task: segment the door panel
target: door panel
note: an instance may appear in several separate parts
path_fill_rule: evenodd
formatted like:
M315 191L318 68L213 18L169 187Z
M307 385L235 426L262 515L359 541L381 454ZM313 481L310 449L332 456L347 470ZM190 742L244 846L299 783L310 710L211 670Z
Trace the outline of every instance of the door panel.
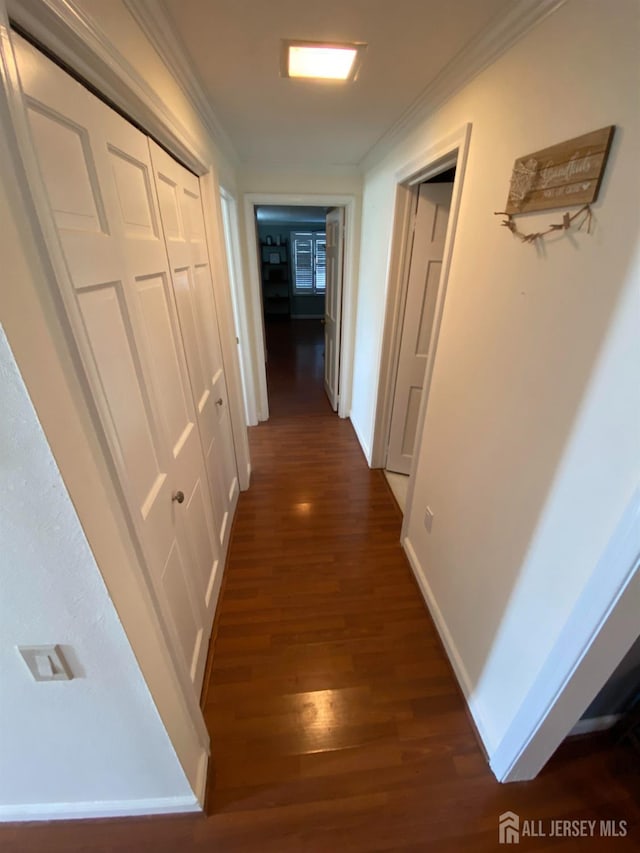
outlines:
M198 664L197 659L201 644L201 634L202 630L194 616L192 604L188 594L187 571L178 543L174 540L161 577L163 591L167 599L172 602L171 616L177 633L181 640L182 649L190 672L190 677L194 680Z
M29 114L32 131L38 150L42 152L40 160L40 167L49 192L49 199L56 223L58 227L98 233L106 231L104 214L87 136L83 129L66 120L64 116L51 112L43 112L40 106L31 102L29 106Z
M428 352L435 309L435 298L440 277L442 261L429 260L423 292L418 324L417 339L415 346L415 356L426 358Z
M63 287L63 296L96 404L141 543L166 624L199 694L207 644L202 640L210 625L205 598L212 567L218 563L213 534L208 544L201 531L209 513L202 484L206 476L175 307L146 137L18 36L14 43L35 147L72 285ZM190 499L181 504L172 498L179 489ZM193 543L193 534L204 540Z
M159 233L151 196L147 163L130 156L111 145L108 145L115 187L119 205L119 210L124 233L128 236L141 238L158 239Z
M149 144L165 233L180 324L185 347L193 396L197 404L197 417L213 506L217 544L222 555L226 552L230 531L230 521L239 493L238 481L223 362L218 332L218 323L198 179L150 140Z
M184 387L179 368L178 342L174 339L169 306L165 289L167 285L164 276L153 276L135 280L135 289L138 299L139 315L144 333L146 361L148 380L154 385L159 408L174 456L177 457L184 444L185 438L194 427L193 416L187 403L188 390Z
M176 298L185 345L193 395L200 414L207 404L210 393L210 386L206 378L206 361L200 349L200 336L198 328L198 307L194 299L195 288L192 279L193 272L190 266L182 268L174 268L173 273L173 281Z
M429 351L453 186L453 183L425 183L420 186L412 249L409 267L407 290L392 413L386 468L405 475L410 473L422 395L427 358Z
M130 336L126 326L120 294L121 285L118 281L81 292L78 299L92 353L108 404L111 420L118 438L118 449L123 467L127 471L137 506L141 511L162 473L156 448L156 437L148 414L146 401L141 393L141 378L139 370L135 363Z
M326 278L325 301L325 367L324 386L334 412L338 409L341 325L344 227L344 208L336 208L328 213L326 219Z

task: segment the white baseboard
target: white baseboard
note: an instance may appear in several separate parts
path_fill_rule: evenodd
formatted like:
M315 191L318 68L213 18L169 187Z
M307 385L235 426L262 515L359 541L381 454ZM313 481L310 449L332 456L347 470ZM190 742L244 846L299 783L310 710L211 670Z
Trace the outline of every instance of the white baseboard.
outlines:
M456 645L450 632L413 547L408 537L403 537L402 544L415 577L419 585L428 608L464 696L469 711L472 717L487 755L491 756L493 746L476 704L473 699L473 687L467 671L457 649Z
M622 714L611 714L593 718L580 719L569 732L568 737L588 734L607 730L613 727L621 718Z
M123 817L177 813L202 812L202 806L196 797L192 796L143 799L137 800L60 803L0 805L0 822L42 821Z

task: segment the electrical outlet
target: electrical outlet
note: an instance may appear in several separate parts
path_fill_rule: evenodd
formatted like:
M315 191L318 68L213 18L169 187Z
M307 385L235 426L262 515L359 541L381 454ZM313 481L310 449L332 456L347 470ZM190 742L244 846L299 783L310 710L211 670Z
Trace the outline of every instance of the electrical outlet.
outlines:
M424 520L424 525L428 533L432 532L432 527L434 515L431 509L427 506L425 513Z

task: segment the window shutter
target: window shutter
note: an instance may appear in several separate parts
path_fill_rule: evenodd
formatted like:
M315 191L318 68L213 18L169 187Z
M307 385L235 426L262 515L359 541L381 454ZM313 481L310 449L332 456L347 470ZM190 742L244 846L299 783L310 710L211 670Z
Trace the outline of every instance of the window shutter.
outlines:
M324 293L326 285L326 240L325 235L318 234L315 240L315 288L316 292Z
M326 236L324 232L291 232L291 248L294 278L294 293L301 294L325 293L326 288Z
M313 293L313 238L311 234L297 234L292 235L294 251L293 255L295 271L295 289L299 292Z

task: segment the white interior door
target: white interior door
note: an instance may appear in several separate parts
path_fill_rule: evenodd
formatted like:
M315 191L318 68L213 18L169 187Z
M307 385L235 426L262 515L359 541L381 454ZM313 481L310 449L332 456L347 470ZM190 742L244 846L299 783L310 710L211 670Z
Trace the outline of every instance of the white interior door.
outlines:
M163 615L176 644L182 651L195 691L199 693L205 665L211 617L205 604L217 559L203 457L175 305L146 137L25 41L16 37L17 60L35 148L70 278L61 291L132 518L138 532Z
M149 140L162 220L171 268L171 274L198 420L215 514L218 543L222 553L226 553L233 513L239 494L239 488L225 377L218 328L218 322L205 231L198 178L167 154L153 141Z
M410 472L423 390L426 364L430 343L453 187L453 183L424 183L420 186L409 272L397 374L394 394L386 468L406 475Z
M339 396L339 383L342 293L344 238L344 208L335 208L328 213L326 219L326 276L324 330L325 334L325 364L324 387L333 409L337 412Z

